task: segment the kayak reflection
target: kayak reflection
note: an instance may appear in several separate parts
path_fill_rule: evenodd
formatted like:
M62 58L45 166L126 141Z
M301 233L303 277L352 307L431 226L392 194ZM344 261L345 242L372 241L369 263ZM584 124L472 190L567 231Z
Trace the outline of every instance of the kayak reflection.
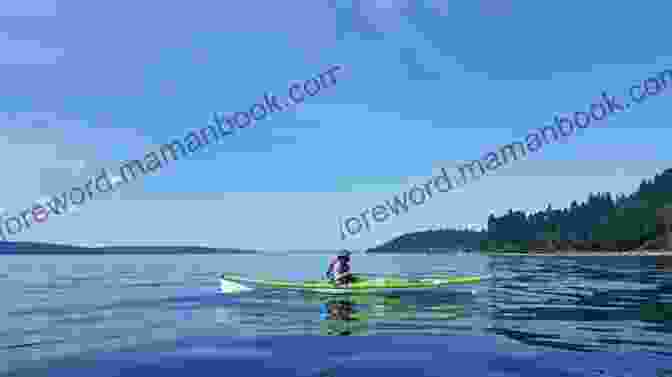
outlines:
M352 302L345 300L333 300L322 305L322 309L321 314L322 319L337 320L343 320L345 321L354 320L353 315L354 310Z
M320 305L320 316L322 320L321 333L324 335L353 335L353 330L357 333L361 333L367 329L362 329L361 324L354 324L349 322L354 321L361 320L357 314L354 303L351 301L340 299L338 300L331 300ZM365 325L367 321L363 321Z
M373 296L359 295L340 297L312 295L306 295L306 300L312 304L319 303L320 308L321 330L321 335L367 335L369 328L380 322L396 321L431 320L455 320L465 316L464 305L436 303L436 297L424 304L421 296L383 296L377 295Z

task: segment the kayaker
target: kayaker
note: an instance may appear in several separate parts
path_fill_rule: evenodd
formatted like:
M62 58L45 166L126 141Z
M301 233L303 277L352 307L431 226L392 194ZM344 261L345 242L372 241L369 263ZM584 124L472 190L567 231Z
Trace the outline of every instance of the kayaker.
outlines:
M338 253L336 257L330 261L326 274L327 278L331 280L338 286L346 286L353 281L353 277L350 271L350 257L351 253L347 250L343 250Z

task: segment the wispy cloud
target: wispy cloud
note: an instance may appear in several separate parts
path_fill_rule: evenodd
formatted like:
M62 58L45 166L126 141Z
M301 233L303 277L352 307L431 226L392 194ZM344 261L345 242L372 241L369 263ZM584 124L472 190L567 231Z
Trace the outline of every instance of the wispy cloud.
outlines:
M27 40L15 39L10 36L9 32L0 33L0 51L3 51L0 55L0 65L29 65L52 64L56 63L64 54L64 49L60 48L52 48L43 46L39 40Z
M3 0L0 4L0 16L5 17L45 17L56 16L57 4L57 0Z

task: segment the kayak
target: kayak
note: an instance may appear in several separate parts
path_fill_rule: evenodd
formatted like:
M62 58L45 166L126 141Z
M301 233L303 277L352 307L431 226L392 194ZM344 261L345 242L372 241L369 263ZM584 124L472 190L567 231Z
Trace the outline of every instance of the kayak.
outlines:
M233 292L251 290L251 286L259 288L271 288L297 290L324 293L344 294L353 293L373 293L378 292L382 293L397 292L424 291L457 284L473 284L481 282L484 278L479 276L448 277L446 276L415 279L409 278L376 278L359 275L353 275L354 281L346 287L339 287L328 280L287 281L267 279L254 279L235 274L221 274L220 279L220 291L225 292Z

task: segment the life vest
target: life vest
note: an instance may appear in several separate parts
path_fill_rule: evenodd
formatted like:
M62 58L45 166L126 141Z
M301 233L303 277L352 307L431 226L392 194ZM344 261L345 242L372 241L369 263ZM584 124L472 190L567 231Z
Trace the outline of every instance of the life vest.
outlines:
M334 272L335 273L341 274L345 273L350 272L350 266L349 262L337 257L332 260L329 265L327 273L328 276L332 276Z
M339 260L341 259L337 260L336 265L339 268L335 271L340 274L350 272L350 265L349 261Z

